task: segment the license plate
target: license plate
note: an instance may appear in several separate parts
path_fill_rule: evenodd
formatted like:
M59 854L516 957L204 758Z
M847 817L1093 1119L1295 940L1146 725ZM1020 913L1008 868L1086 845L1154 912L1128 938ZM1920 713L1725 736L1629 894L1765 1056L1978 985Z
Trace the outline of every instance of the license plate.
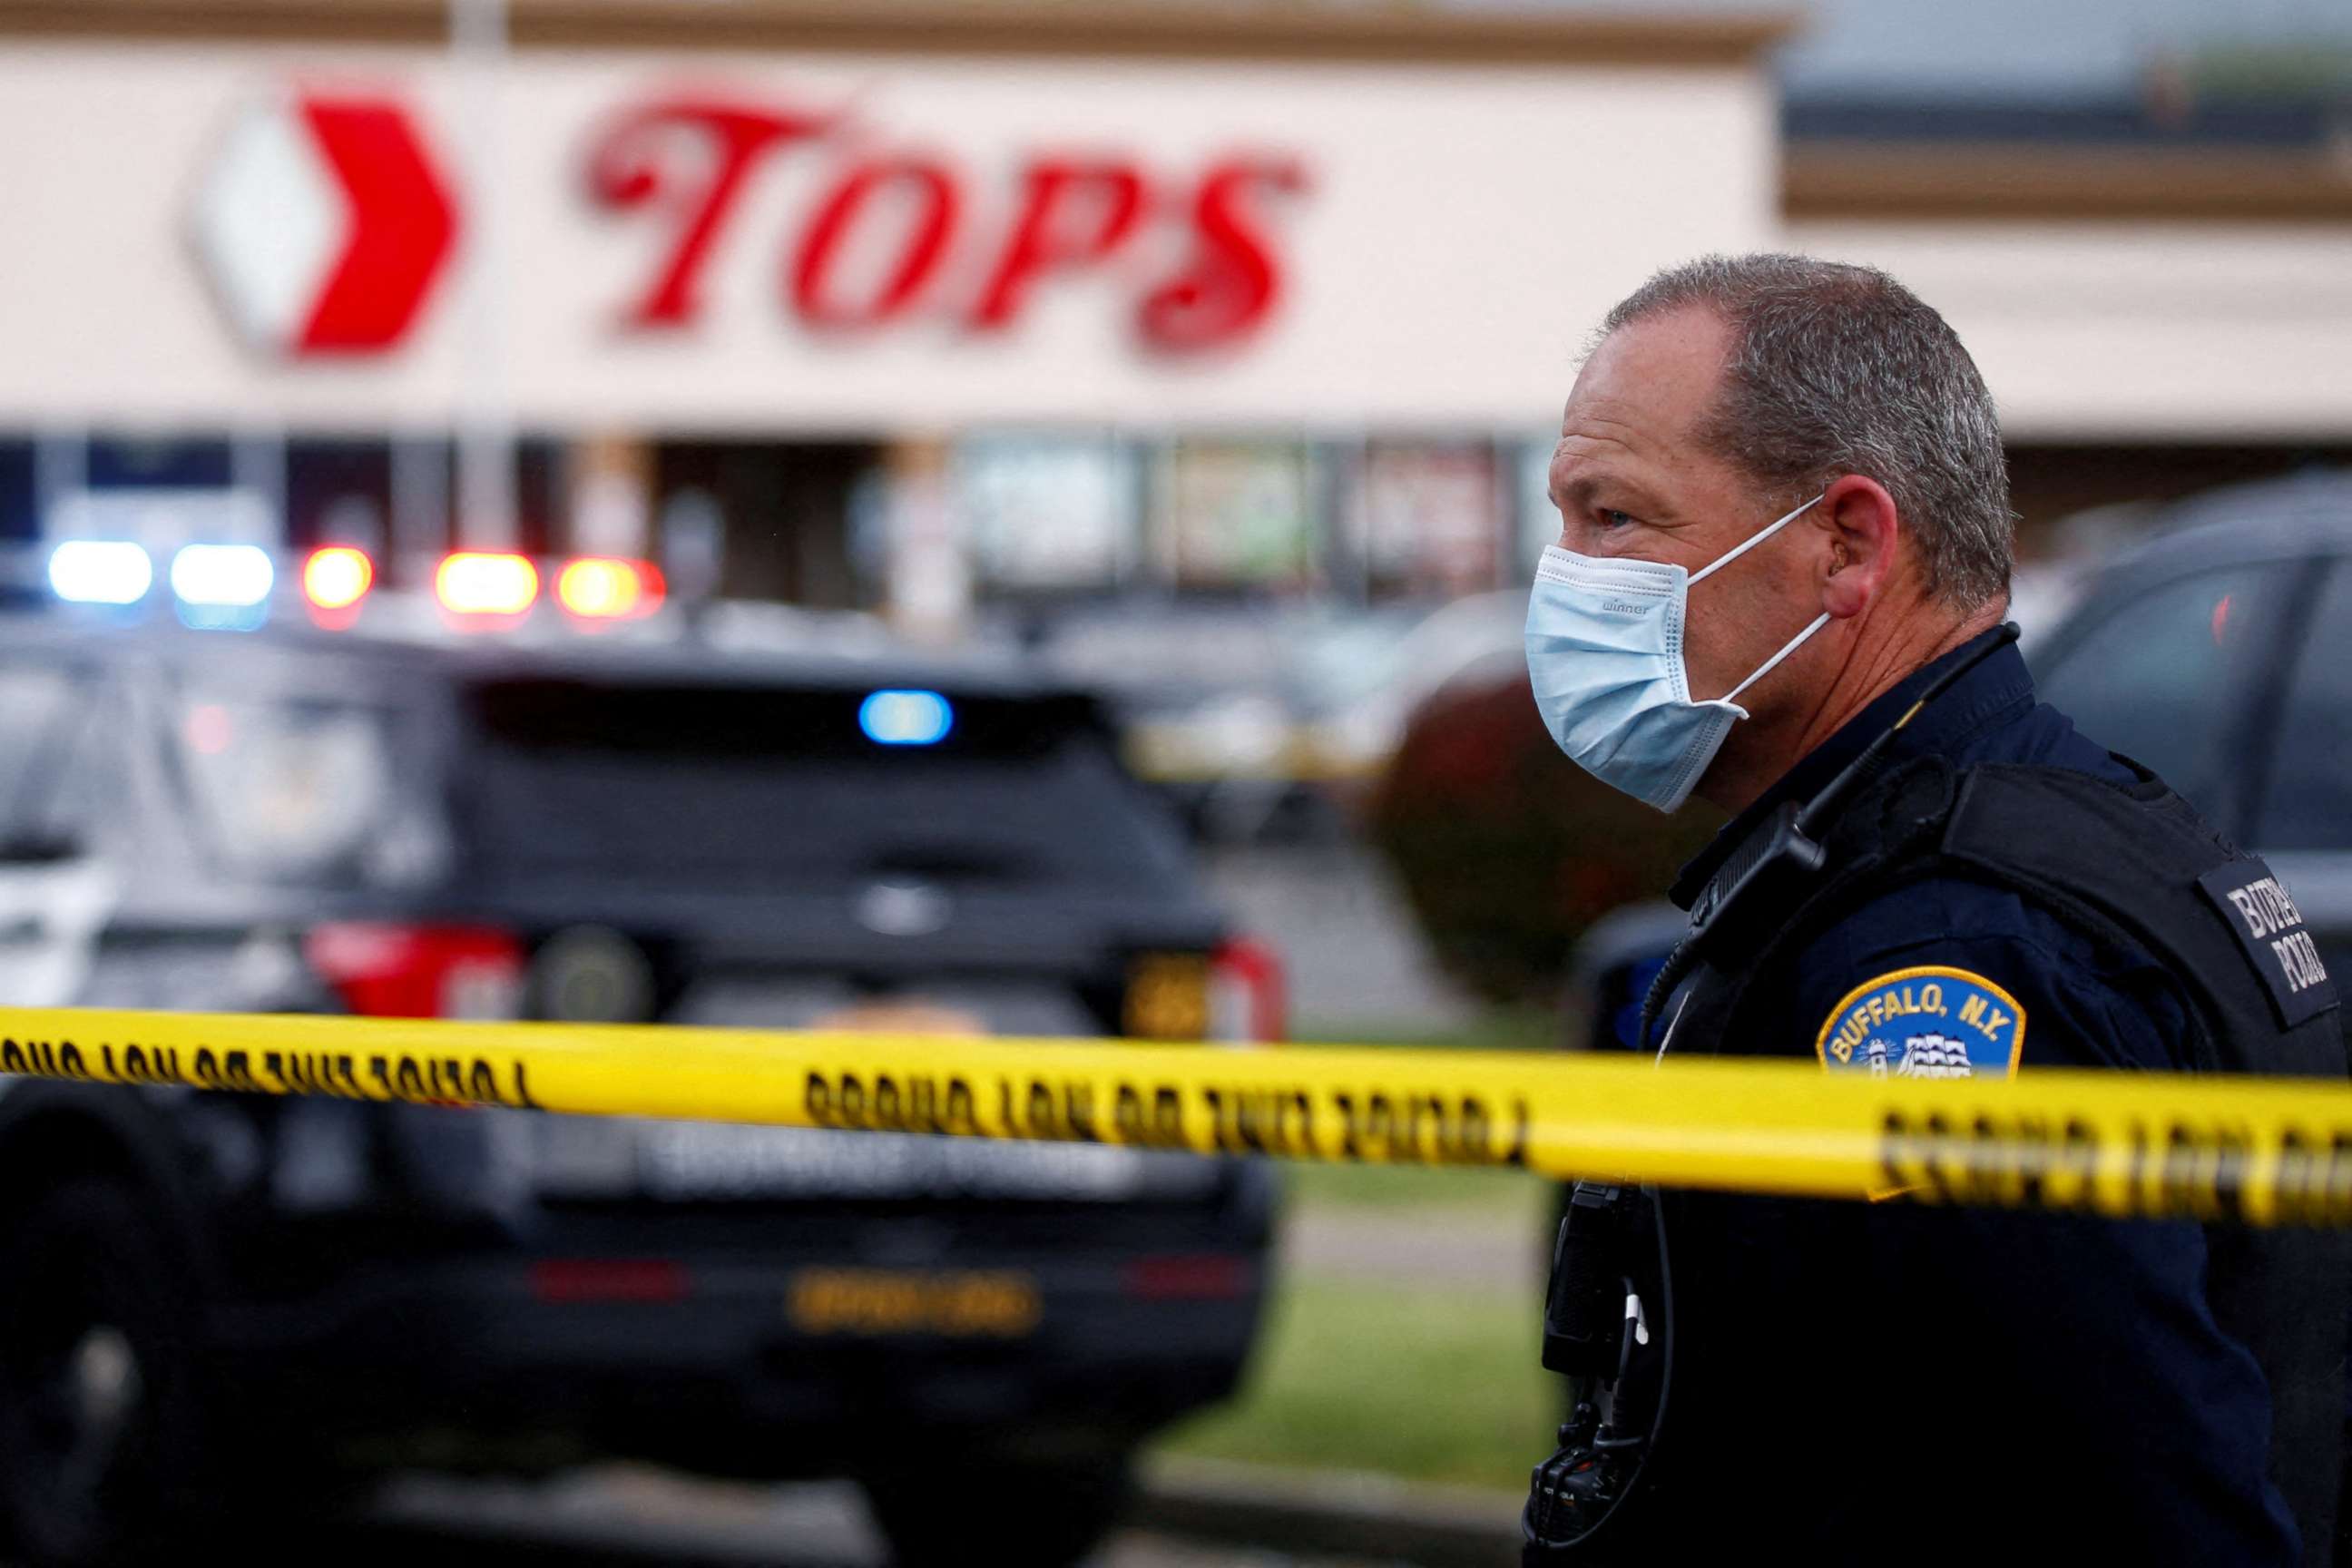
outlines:
M923 1271L868 1268L814 1268L799 1270L791 1280L787 1300L787 1319L795 1330L808 1335L869 1337L927 1335L953 1338L1017 1339L1034 1331L1042 1316L1041 1296L1034 1279L1020 1270Z

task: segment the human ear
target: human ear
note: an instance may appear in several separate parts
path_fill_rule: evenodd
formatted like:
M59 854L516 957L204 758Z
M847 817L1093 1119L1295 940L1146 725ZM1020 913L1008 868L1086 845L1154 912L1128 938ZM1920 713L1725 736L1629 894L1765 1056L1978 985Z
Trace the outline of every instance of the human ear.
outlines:
M1821 582L1822 609L1835 618L1849 618L1861 613L1883 593L1893 576L1902 525L1893 497L1879 482L1861 475L1846 475L1830 484L1813 511L1815 526L1828 532Z

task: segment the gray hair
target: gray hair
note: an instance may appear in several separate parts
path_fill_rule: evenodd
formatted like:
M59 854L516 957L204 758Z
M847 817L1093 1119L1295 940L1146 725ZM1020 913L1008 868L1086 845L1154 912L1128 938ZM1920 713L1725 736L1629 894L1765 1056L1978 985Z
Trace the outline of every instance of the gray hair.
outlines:
M2015 544L2006 465L1994 405L1969 354L1943 318L1890 275L1865 267L1769 253L1707 257L1660 271L1612 309L1599 331L1601 338L1632 322L1693 306L1713 310L1733 331L1723 393L1701 426L1701 438L1758 481L1793 502L1843 474L1863 474L1886 488L1921 553L1928 594L1965 612L2007 590Z

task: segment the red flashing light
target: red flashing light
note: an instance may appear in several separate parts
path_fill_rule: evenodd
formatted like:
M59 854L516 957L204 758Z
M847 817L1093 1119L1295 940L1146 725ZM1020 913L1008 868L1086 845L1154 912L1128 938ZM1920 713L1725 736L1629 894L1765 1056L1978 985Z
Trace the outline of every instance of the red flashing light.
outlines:
M373 563L366 552L350 546L333 545L315 550L306 560L302 573L303 590L308 602L317 609L329 612L348 610L355 606L373 586L374 572Z
M436 591L442 606L452 614L465 616L516 616L529 610L539 595L539 574L529 559L518 554L463 552L446 557L436 574Z
M649 562L609 558L583 558L567 563L559 576L556 594L564 609L583 619L627 619L650 614L661 603L666 588L659 570Z

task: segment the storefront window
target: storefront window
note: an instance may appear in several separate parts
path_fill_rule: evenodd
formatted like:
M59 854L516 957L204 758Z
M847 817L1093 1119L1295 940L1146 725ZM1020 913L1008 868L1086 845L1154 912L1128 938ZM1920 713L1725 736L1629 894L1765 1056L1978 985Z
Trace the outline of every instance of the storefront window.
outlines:
M142 437L95 436L87 442L85 482L92 489L142 488L183 489L224 489L235 481L231 442L226 437L150 438Z
M952 502L965 521L974 566L982 586L1011 590L1093 588L1111 585L1132 574L1139 550L1139 467L1134 447L1113 437L992 434L960 442L951 459Z
M1366 447L1352 516L1368 592L1374 595L1454 596L1495 586L1506 527L1494 448L1486 442L1439 443L1375 442Z
M516 547L526 553L542 555L552 552L557 533L556 521L563 507L565 444L553 437L533 436L518 439L515 449L516 480Z
M1161 553L1170 576L1179 586L1297 588L1307 586L1317 575L1317 488L1312 449L1302 442L1185 440L1169 450Z
M295 438L287 443L287 542L297 547L329 542L356 545L380 556L388 545L387 527L394 504L391 443L383 439Z
M285 443L285 541L295 549L330 542L355 544L395 560L407 554L428 558L457 546L480 547L497 541L458 525L461 492L458 452L446 437L402 438L344 436L291 437ZM535 435L519 438L513 447L515 518L511 547L536 555L551 552L562 500L567 442L561 437Z
M0 437L0 539L22 541L37 537L39 531L37 459L34 442L26 438Z
M720 598L763 600L828 609L863 607L885 590L875 574L888 571L888 505L875 478L884 449L866 442L833 441L663 439L653 444L651 489L665 558L680 550L686 579L711 584ZM672 591L689 593L683 580Z
M278 471L270 462L240 464L238 446L226 437L58 433L36 455L40 525L46 535L133 541L160 556L191 542L273 543L279 538L280 509L276 484ZM272 459L279 449L273 440L248 441L245 452Z

